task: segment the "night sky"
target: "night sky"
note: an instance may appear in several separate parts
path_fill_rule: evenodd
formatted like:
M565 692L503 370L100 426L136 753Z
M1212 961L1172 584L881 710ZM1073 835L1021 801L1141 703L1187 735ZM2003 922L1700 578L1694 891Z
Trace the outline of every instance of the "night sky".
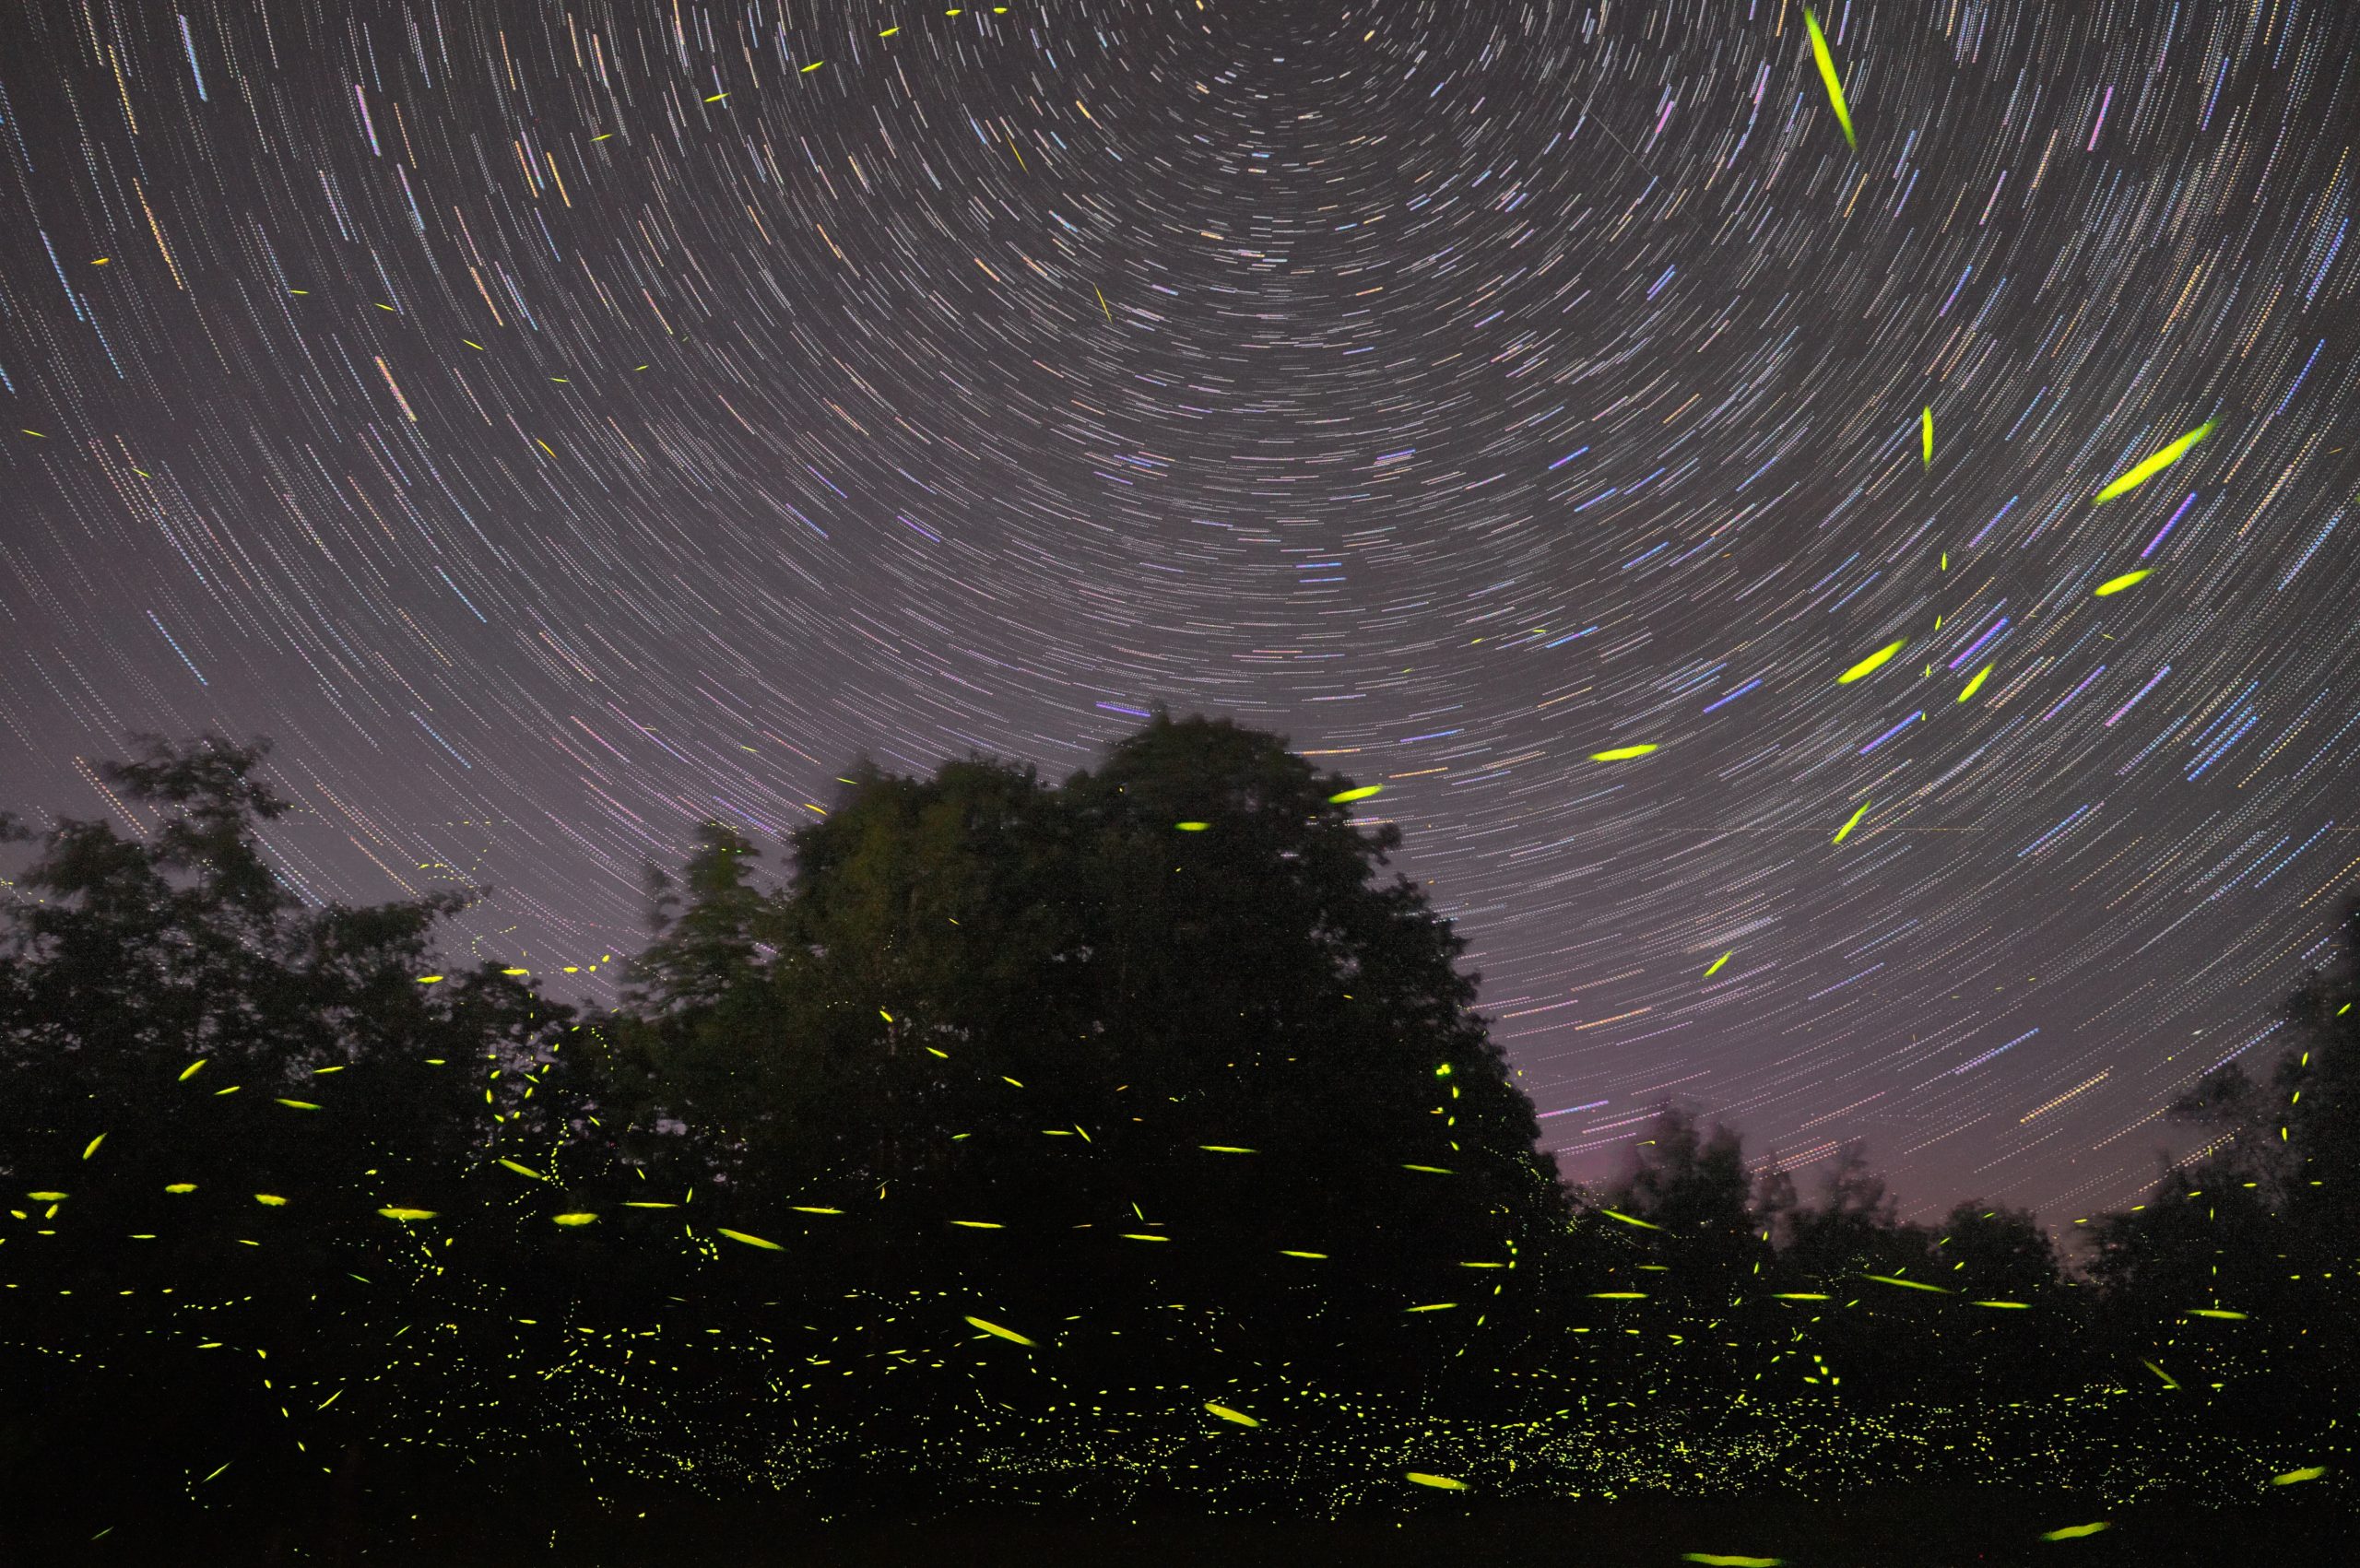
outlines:
M277 784L301 806L267 840L304 896L370 903L465 881L500 886L447 939L592 996L641 939L639 870L713 814L773 837L815 817L856 754L914 773L974 749L1070 773L1162 701L1271 729L1378 796L1483 975L1482 1002L1574 1174L1599 1173L1667 1092L1803 1163L1859 1135L1914 1214L1973 1193L2071 1218L2136 1197L2173 1132L2159 1108L2217 1061L2270 1049L2274 1013L2360 869L2356 353L2360 8L2342 2L1833 5L1820 19L1858 144L1850 146L1796 5L1198 3L939 6L30 0L0 25L0 796L36 822L123 813L94 771L135 730L275 737ZM2210 423L2175 465L2101 504L2107 482Z

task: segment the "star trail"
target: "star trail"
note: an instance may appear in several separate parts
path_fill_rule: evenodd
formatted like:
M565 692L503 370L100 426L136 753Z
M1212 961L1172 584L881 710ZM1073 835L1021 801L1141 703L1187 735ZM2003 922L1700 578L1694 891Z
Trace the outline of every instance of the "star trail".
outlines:
M0 19L0 691L10 806L134 821L95 771L133 732L269 734L290 814L266 838L304 898L364 902L489 881L462 939L589 996L640 938L642 861L677 865L694 819L715 816L770 841L810 819L857 754L910 772L973 749L1075 770L1161 702L1268 728L1363 785L1473 949L1484 1005L1570 1173L1599 1173L1658 1097L1676 1095L1797 1165L1861 1135L1913 1213L1979 1194L2070 1220L2131 1197L2192 1143L2161 1108L2210 1068L2263 1043L2360 861L2354 340L2360 11L2345 4L1694 3L783 5L34 0Z

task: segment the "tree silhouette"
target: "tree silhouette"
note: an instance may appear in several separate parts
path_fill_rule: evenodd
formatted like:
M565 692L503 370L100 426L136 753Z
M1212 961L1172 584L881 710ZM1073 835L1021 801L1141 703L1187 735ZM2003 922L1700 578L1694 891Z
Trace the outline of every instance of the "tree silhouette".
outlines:
M1287 1453L1349 1468L1382 1412L1479 1421L1504 1445L1554 1416L1670 1408L1700 1453L1772 1453L1823 1417L1854 1437L2051 1398L2050 1416L2141 1456L2224 1439L2239 1454L2307 1453L2342 1420L2360 1311L2352 1266L2360 1138L2360 904L2345 912L2336 955L2291 998L2274 1064L2221 1063L2173 1107L2207 1141L2138 1206L2092 1220L2083 1278L2029 1212L1968 1200L1934 1225L1907 1224L1857 1139L1823 1170L1808 1204L1775 1157L1752 1181L1738 1133L1665 1104L1614 1184L1574 1208L1459 966L1466 944L1388 862L1401 831L1353 820L1353 789L1255 729L1160 713L1093 767L1053 786L1029 769L974 757L912 779L857 764L825 817L793 835L790 876L765 889L750 836L704 821L678 878L650 874L651 932L620 1009L591 1019L541 996L520 968L438 961L431 937L468 892L361 909L308 903L270 867L262 841L289 808L260 778L266 749L208 737L106 769L135 828L67 819L39 838L0 815L0 841L38 845L0 913L0 1173L14 1195L0 1211L0 1515L55 1497L174 1492L225 1460L248 1498L272 1501L360 1458L305 1448L341 1420L373 1450L499 1456L502 1472L571 1455L549 1433L661 1448L682 1432L707 1474L808 1440L840 1463L961 1465L977 1411L1020 1415L1069 1439L1222 1395L1285 1416Z
M2345 901L2333 934L2339 949L2329 965L2305 977L2287 1005L2291 1043L2281 1055L2265 1109L2257 1091L2254 1126L2264 1148L2274 1142L2288 1154L2279 1184L2309 1262L2328 1267L2338 1256L2349 1262L2353 1237L2360 1234L2360 897Z
M1863 1139L1845 1141L1820 1173L1820 1202L1795 1208L1788 1218L1788 1236L1782 1255L1789 1269L1821 1281L1834 1281L1872 1273L1895 1274L1926 1263L1924 1232L1899 1221L1897 1201L1870 1165Z
M2060 1288L2062 1274L2055 1242L2031 1212L2000 1205L1987 1207L1981 1199L1969 1198L1955 1204L1939 1228L1936 1239L1937 1261L1947 1273L1938 1271L1930 1278L1972 1297L2032 1303Z
M1949 1285L1935 1284L1933 1237L1924 1228L1899 1220L1896 1201L1870 1166L1862 1139L1844 1142L1820 1173L1818 1202L1792 1207L1783 1216L1781 1245L1771 1276L1781 1301L1789 1302L1810 1325L1811 1340L1829 1363L1825 1376L1840 1379L1856 1393L1892 1397L1923 1385Z
M1940 1357L1979 1378L1986 1388L2020 1397L2071 1383L2084 1372L2083 1335L2088 1324L2089 1303L2066 1275L2055 1240L2030 1211L1970 1198L1954 1205L1937 1228L1925 1279L1956 1292L1956 1303L1944 1315Z
M460 1210L460 1184L499 1148L545 1150L567 1120L540 1091L567 1071L559 1053L572 1016L494 963L441 976L425 968L429 928L471 901L454 892L375 908L305 907L264 861L254 833L289 808L255 774L266 750L209 737L183 749L151 740L145 759L104 770L133 810L158 819L140 840L123 839L109 823L66 819L46 836L0 918L0 1175L36 1198L6 1238L11 1340L77 1349L48 1360L42 1396L22 1401L47 1421L43 1452L72 1452L71 1432L116 1451L122 1476L142 1476L140 1458L204 1439L240 1451L266 1437L277 1414L266 1387L218 1357L190 1371L182 1353L199 1340L323 1350L289 1363L321 1378L383 1359L348 1339L340 1352L313 1332L330 1319L371 1313L364 1289L409 1267L417 1244L378 1209ZM188 1397L159 1407L122 1403L145 1373L169 1365ZM264 1442L268 1463L293 1460L292 1444Z
M2211 1068L2169 1107L2174 1118L2207 1138L2196 1157L2166 1171L2142 1203L2094 1220L2091 1273L2103 1291L2099 1332L2120 1376L2136 1383L2144 1373L2192 1395L2221 1392L2234 1421L2252 1420L2254 1393L2267 1377L2270 1408L2282 1418L2324 1421L2360 1353L2360 1292L2353 1289L2354 1236L2360 1233L2360 898L2344 902L2331 934L2337 948L2328 963L2302 977L2283 1011L2285 1044L2261 1078L2235 1059Z
M686 877L687 899L643 964L635 1017L612 1023L617 1061L652 1113L711 1126L744 1151L747 1228L791 1224L781 1197L846 1211L828 1254L836 1266L1061 1318L1079 1303L1183 1303L1216 1315L1240 1340L1377 1365L1415 1361L1413 1350L1528 1336L1539 1273L1566 1220L1552 1161L1536 1151L1537 1120L1472 1008L1475 982L1454 966L1464 945L1408 879L1375 880L1400 831L1355 825L1343 802L1350 780L1318 774L1278 737L1220 722L1158 715L1094 770L1049 788L1030 771L971 758L921 781L859 768L826 819L795 834L793 886L766 900L741 881L747 845L709 831Z
M1745 1167L1740 1137L1732 1129L1717 1126L1703 1131L1688 1112L1666 1102L1633 1147L1626 1170L1602 1195L1602 1207L1657 1226L1666 1240L1653 1254L1662 1271L1653 1287L1715 1313L1734 1305L1739 1295L1755 1288L1771 1249L1764 1232L1770 1226L1753 1201L1753 1183Z

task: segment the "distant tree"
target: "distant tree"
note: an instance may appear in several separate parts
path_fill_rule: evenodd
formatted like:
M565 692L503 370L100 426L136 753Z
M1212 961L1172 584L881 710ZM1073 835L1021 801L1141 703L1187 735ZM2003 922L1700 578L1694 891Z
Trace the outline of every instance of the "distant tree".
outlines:
M2305 975L2285 1005L2283 1047L2260 1077L2234 1059L2209 1070L2168 1108L2174 1119L2206 1135L2199 1157L2166 1169L2142 1203L2094 1220L2091 1275L2101 1290L2099 1336L2118 1369L2144 1362L2146 1372L2192 1386L2256 1391L2268 1373L2269 1409L2283 1419L2318 1422L2331 1417L2331 1390L2348 1382L2360 1344L2360 1297L2351 1265L2360 1221L2360 899L2346 899L2334 927L2335 949L2328 963Z
M2031 1303L2061 1288L2063 1277L2055 1241L2030 1211L1968 1198L1954 1205L1937 1231L1937 1261L1949 1272L1931 1276L1937 1281L1973 1297Z
M2089 1294L2066 1276L2055 1240L2031 1211L1972 1198L1955 1204L1936 1229L1927 1279L1958 1293L1942 1315L1940 1329L1944 1359L1975 1373L1988 1387L2020 1398L2100 1374L2084 1365L2083 1336L2089 1319Z
M588 1032L601 1071L603 1095L621 1126L621 1145L636 1165L691 1186L700 1180L728 1180L763 1143L785 1098L769 1079L786 1061L781 1054L754 1048L749 1036L760 1031L766 929L777 921L778 900L756 888L750 875L761 852L739 830L710 819L699 824L679 884L653 864L644 868L650 942L626 964L622 1005Z
M1623 1173L1604 1190L1601 1206L1658 1227L1663 1244L1644 1249L1663 1272L1654 1287L1711 1311L1722 1311L1760 1284L1759 1275L1772 1251L1764 1234L1770 1223L1753 1202L1753 1182L1744 1164L1740 1136L1723 1126L1700 1129L1693 1114L1667 1102L1633 1145Z
M1792 1217L1800 1204L1792 1175L1774 1149L1766 1160L1755 1185L1754 1213L1763 1229L1763 1239L1775 1246L1784 1244L1790 1235Z
M1818 1201L1788 1211L1775 1271L1776 1285L1811 1321L1812 1340L1827 1357L1835 1375L1856 1393L1889 1396L1919 1390L1938 1372L1939 1329L1951 1291L1937 1281L1934 1238L1925 1228L1900 1220L1896 1202L1870 1164L1862 1139L1844 1143L1821 1173Z
M1762 1391L1756 1373L1777 1351L1766 1346L1785 1338L1788 1326L1764 1311L1775 1255L1768 1236L1776 1221L1757 1202L1738 1132L1722 1125L1701 1127L1692 1112L1665 1101L1631 1144L1619 1174L1600 1188L1582 1195L1579 1230L1562 1251L1568 1326L1593 1337L1570 1338L1595 1377L1607 1373L1606 1398L1616 1397L1612 1382L1634 1375L1599 1329L1629 1329L1663 1346L1648 1353L1645 1387L1694 1409L1698 1416L1728 1410ZM1776 1202L1775 1182L1764 1192Z
M1926 1232L1899 1220L1897 1201L1870 1166L1862 1139L1846 1141L1822 1173L1820 1203L1794 1209L1789 1219L1790 1238L1785 1251L1785 1262L1812 1278L1831 1279L1870 1274L1904 1275L1914 1265L1923 1274L1928 1258Z
M2198 1129L2208 1140L2194 1158L2175 1162L2161 1154L2163 1168L2143 1202L2094 1218L2090 1227L2092 1279L2106 1296L2103 1322L2112 1336L2151 1349L2192 1310L2248 1310L2264 1294L2275 1299L2277 1284L2289 1271L2284 1260L2301 1241L2284 1208L2300 1158L2273 1137L2268 1091L2234 1060L2207 1072L2165 1108L2171 1121Z
M2256 1090L2248 1122L2256 1141L2287 1150L2278 1183L2309 1261L2321 1267L2352 1256L2352 1239L2360 1233L2360 896L2344 902L2334 930L2336 950L2329 964L2306 975L2286 1007L2290 1041L2280 1057L2267 1095Z
M1633 1143L1623 1174L1604 1191L1611 1206L1684 1234L1702 1233L1751 1234L1754 1220L1750 1205L1752 1181L1744 1169L1740 1135L1719 1125L1701 1130L1692 1114L1668 1102L1658 1107L1643 1138Z
M652 941L631 961L626 999L643 1011L679 1013L712 1008L748 983L756 973L762 923L772 902L750 880L751 867L761 852L741 831L716 819L702 822L678 891L662 870L650 865L646 873Z

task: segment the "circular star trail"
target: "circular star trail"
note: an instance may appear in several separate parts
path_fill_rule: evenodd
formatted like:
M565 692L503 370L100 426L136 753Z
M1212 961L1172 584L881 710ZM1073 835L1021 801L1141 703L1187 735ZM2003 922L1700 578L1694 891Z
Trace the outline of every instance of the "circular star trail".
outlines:
M1572 1172L1596 1171L1660 1096L1679 1096L1797 1164L1861 1135L1915 1210L1980 1193L2066 1219L2128 1197L2152 1174L2173 1094L2269 1031L2360 857L2360 810L2342 798L2360 727L2353 221L2360 13L2342 5L1834 5L1811 21L1794 4L897 6L33 3L0 21L0 699L12 806L120 815L93 769L135 730L273 735L291 815L269 841L300 891L360 902L489 880L461 940L594 987L638 940L638 870L709 815L773 836L813 819L856 753L913 772L974 749L1070 771L1161 702L1268 727L1363 784L1410 835L1406 863L1474 942L1485 1005ZM2099 493L2201 429L2174 461L2103 502Z

